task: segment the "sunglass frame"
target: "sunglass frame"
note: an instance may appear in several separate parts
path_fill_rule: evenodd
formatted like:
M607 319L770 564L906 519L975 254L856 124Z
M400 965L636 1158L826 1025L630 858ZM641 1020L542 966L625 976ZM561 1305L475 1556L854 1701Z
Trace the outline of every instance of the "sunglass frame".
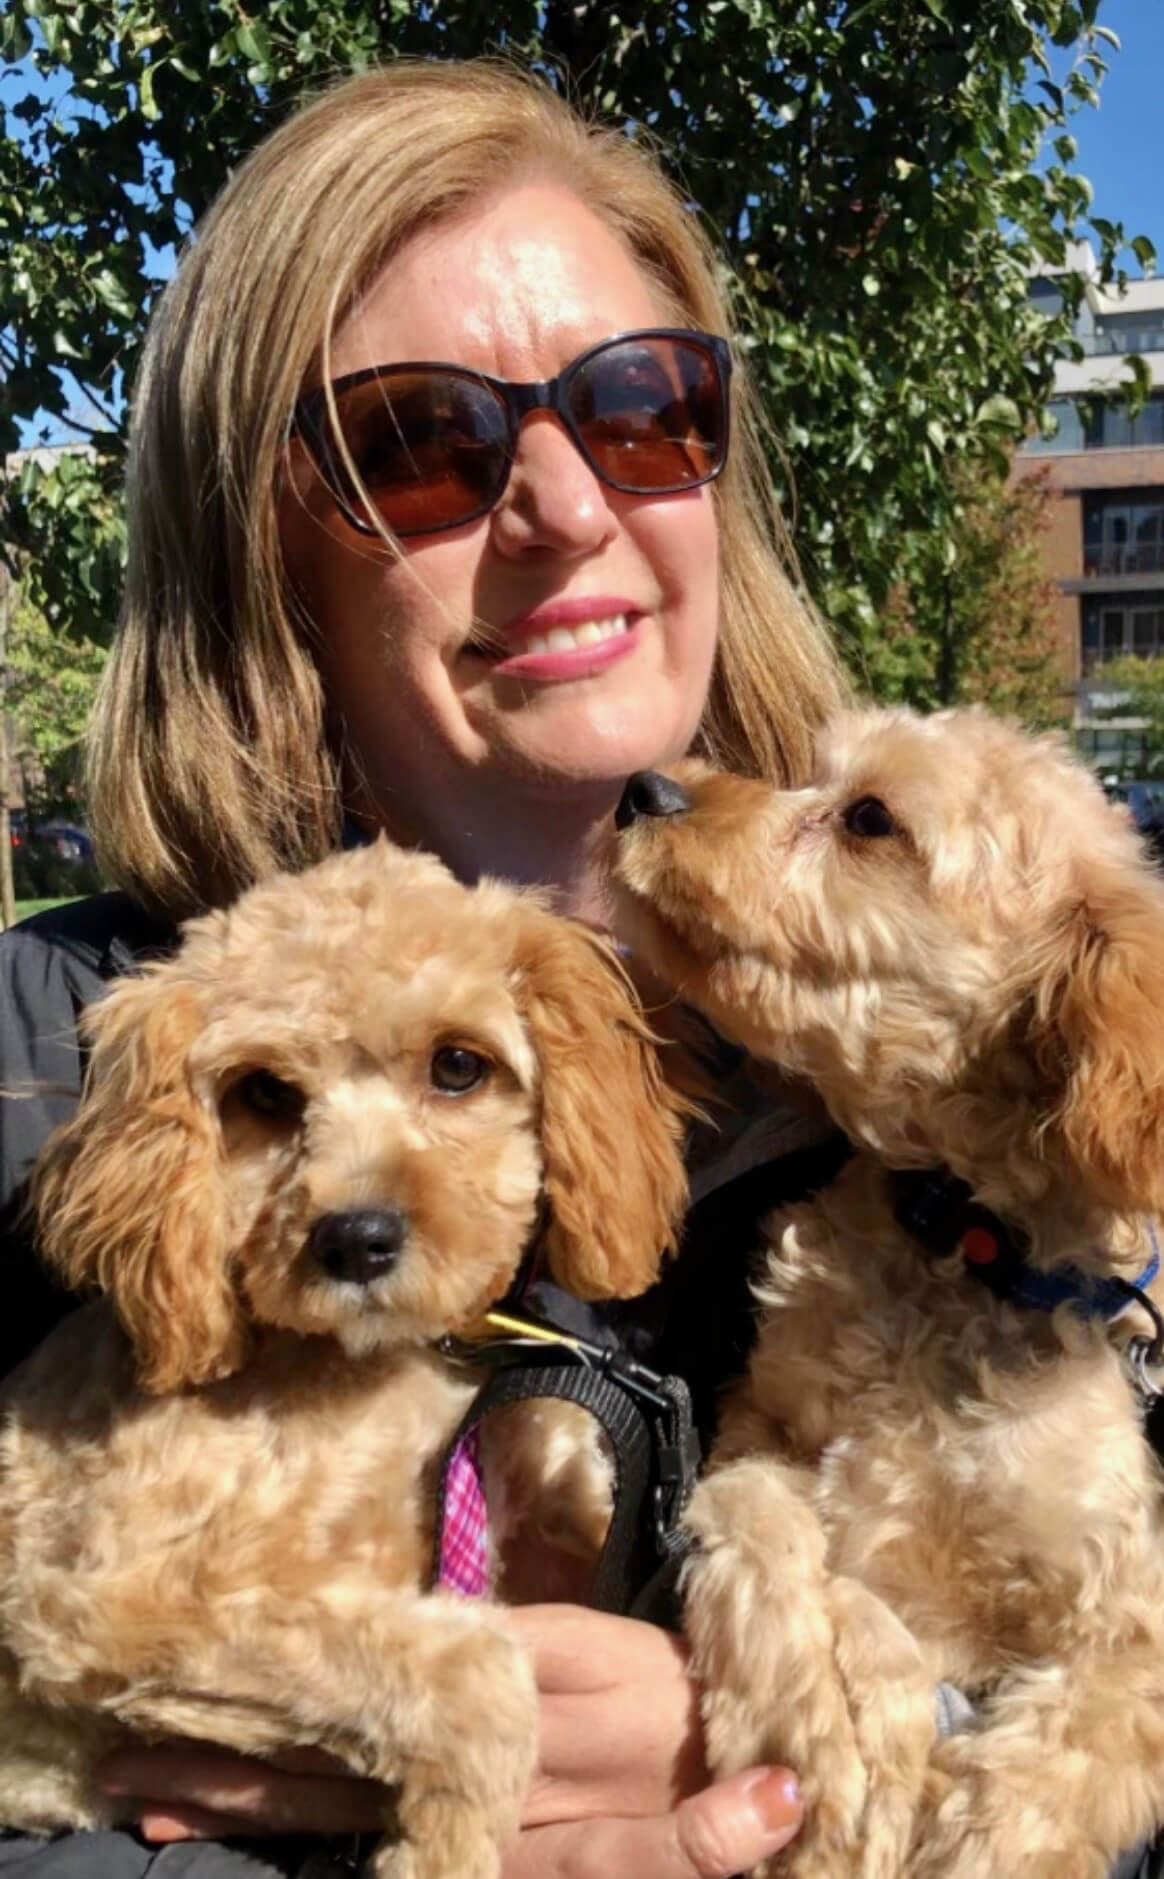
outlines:
M328 401L357 386L394 373L445 372L484 386L496 395L507 416L507 435L503 457L504 471L491 498L455 520L391 533L403 540L463 527L489 513L503 496L515 456L521 422L535 410L548 410L556 415L589 468L605 486L625 494L655 497L695 490L717 480L727 461L731 433L730 400L732 357L730 343L721 336L690 328L653 327L619 332L586 349L550 380L533 382L508 381L449 361L404 361L361 368L301 395L294 409L290 434L301 438L324 485L347 521L360 533L375 536L381 531L357 512L331 469L333 454L324 422L331 416ZM663 486L645 487L614 479L595 462L566 403L567 389L580 370L606 351L628 343L654 339L689 342L709 355L715 368L722 440L715 468L700 477Z

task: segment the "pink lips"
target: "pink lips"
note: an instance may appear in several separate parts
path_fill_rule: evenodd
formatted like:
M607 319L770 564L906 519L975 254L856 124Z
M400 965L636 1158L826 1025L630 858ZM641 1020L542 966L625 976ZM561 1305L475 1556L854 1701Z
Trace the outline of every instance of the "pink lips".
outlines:
M636 628L643 612L622 596L587 595L558 600L508 621L500 632L509 650L492 664L495 673L535 681L550 682L595 674L628 655L638 642ZM580 643L572 637L582 629L592 628Z

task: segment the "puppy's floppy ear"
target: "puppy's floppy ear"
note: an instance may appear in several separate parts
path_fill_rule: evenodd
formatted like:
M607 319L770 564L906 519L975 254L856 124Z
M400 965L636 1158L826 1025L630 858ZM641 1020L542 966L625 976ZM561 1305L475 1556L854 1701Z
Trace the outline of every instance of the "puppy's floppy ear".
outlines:
M687 1190L681 1144L689 1105L663 1080L657 1047L611 945L580 925L529 906L522 910L516 957L516 991L540 1061L542 1143L549 1216L547 1251L553 1277L580 1298L633 1297L654 1282L663 1256L674 1248Z
M1090 869L1078 902L1069 909L1046 951L1036 998L1043 1070L1061 1094L1050 1123L1100 1204L1120 1212L1164 1211L1164 883L1148 871L1114 867Z
M203 1024L201 997L177 961L167 961L120 983L83 1018L93 1049L77 1114L50 1137L33 1171L31 1192L42 1253L68 1286L81 1290L95 1285L108 1293L134 1347L139 1381L148 1391L163 1392L219 1378L238 1368L245 1354L246 1330L227 1272L226 1222L216 1119L196 1097L188 1070L189 1049Z

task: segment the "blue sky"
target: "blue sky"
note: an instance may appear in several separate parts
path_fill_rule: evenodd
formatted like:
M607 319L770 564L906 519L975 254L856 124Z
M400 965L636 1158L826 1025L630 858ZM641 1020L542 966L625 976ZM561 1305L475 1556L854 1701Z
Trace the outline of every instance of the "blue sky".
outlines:
M1129 235L1145 234L1153 241L1159 255L1158 270L1164 274L1164 0L1103 0L1097 22L1112 29L1121 39L1121 51L1108 50L1109 70L1102 83L1100 107L1079 112L1071 127L1080 148L1076 166L1095 189L1093 212L1124 224ZM1133 258L1127 257L1130 276L1140 272Z

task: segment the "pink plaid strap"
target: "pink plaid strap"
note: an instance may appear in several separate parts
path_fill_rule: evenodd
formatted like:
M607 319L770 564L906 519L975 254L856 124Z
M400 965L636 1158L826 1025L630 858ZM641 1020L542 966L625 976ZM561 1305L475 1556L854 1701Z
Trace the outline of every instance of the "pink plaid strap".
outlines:
M489 1589L488 1556L488 1517L480 1470L478 1429L474 1426L457 1445L447 1467L444 1486L444 1503L440 1513L442 1524L437 1584L465 1596L483 1596Z

